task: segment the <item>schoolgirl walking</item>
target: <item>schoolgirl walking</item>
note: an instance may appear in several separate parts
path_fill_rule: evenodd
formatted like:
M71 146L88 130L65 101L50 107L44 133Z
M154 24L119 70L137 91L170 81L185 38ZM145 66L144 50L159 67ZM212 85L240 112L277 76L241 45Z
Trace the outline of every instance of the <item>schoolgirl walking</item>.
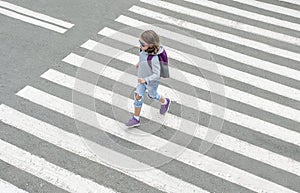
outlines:
M138 83L134 95L134 116L130 119L126 125L130 127L140 126L140 114L146 90L148 90L148 98L159 101L161 104L160 110L160 114L165 114L169 109L171 102L170 98L166 98L157 92L159 84L160 77L169 77L168 65L168 60L166 52L164 48L160 44L160 39L158 35L152 30L147 30L142 32L139 38L140 48L140 52L139 61L136 66L138 69L137 81Z

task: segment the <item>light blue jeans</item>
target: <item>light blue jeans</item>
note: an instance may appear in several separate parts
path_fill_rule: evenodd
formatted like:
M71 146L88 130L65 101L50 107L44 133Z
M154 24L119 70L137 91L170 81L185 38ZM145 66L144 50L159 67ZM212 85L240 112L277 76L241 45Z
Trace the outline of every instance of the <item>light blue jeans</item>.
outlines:
M136 86L136 90L134 96L134 106L137 108L141 108L144 100L144 95L147 89L148 91L148 96L150 99L159 100L160 100L161 96L157 91L157 90L159 83L155 84L150 86L145 84L139 84ZM137 100L136 98L136 94L137 94L141 97L140 100Z

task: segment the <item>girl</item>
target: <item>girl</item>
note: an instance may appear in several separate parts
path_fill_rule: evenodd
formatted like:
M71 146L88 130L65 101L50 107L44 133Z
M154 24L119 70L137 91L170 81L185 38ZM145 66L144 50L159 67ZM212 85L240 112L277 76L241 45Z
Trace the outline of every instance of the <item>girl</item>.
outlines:
M171 102L170 98L165 98L158 93L157 91L159 83L160 75L160 64L159 59L157 55L163 52L164 48L160 44L160 40L158 35L152 30L146 30L141 34L139 38L140 46L140 53L139 62L136 66L138 69L138 85L136 86L136 90L134 94L134 105L135 107L134 112L134 116L130 119L126 125L130 127L140 126L140 115L141 109L143 102L146 89L148 90L148 97L155 100L159 101L161 104L160 110L160 114L165 114L169 109ZM148 64L147 59L149 54L154 55L151 61L151 66Z

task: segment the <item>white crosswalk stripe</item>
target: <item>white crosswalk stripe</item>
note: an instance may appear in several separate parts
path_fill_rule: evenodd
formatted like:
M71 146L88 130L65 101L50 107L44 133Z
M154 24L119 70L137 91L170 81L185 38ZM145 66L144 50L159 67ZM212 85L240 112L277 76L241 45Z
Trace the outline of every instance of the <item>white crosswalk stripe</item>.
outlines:
M66 31L74 26L74 24L64 21L48 16L47 15L32 11L28 9L15 5L1 0L0 3L0 13L13 18L21 20L25 22L29 23L48 29L61 33L65 33Z
M0 13L7 16L24 21L25 22L33 24L48 29L61 33L65 33L67 30L63 28L50 24L47 23L42 21L25 16L22 15L6 9L0 8Z
M12 193L10 192L17 193L27 193L27 192L21 189L20 189L17 187L1 179L0 180L0 188L1 192L6 193Z
M297 0L279 0L279 1L291 3L296 5L300 5L300 2Z
M6 126L16 128L17 132L28 133L30 137L39 139L50 144L61 151L113 172L112 176L119 175L139 185L138 189L124 190L124 181L112 185L105 179L98 180L99 173L87 174L85 170L72 170L48 159L48 155L40 155L10 141L5 137L0 139L0 164L7 164L56 188L69 192L87 192L91 193L106 192L162 192L175 193L242 192L295 193L300 191L300 187L297 182L300 178L300 159L298 154L300 146L300 106L300 90L296 84L300 82L300 70L289 62L300 62L300 53L295 48L300 47L300 38L294 31L300 31L300 24L278 18L300 18L300 12L294 9L256 0L233 0L231 7L222 2L203 0L166 1L160 0L141 0L139 4L128 9L127 13L116 18L113 27L105 27L98 32L97 37L107 40L98 42L90 38L79 47L81 55L74 51L62 59L62 68L56 69L50 68L40 76L41 81L34 85L27 85L15 94L24 106L0 104L0 122ZM159 34L170 59L170 70L171 78L159 85L158 92L173 100L170 112L161 116L157 107L146 100L141 112L142 122L141 128L128 129L122 120L134 111L133 101L123 89L117 90L110 84L121 84L123 88L134 90L138 78L133 74L134 66L139 59L138 53L121 50L120 46L135 48L139 38L134 34L151 28ZM61 33L65 32L75 25L1 0L0 1L0 13L36 25ZM104 133L132 147L138 147L151 153L151 159L145 159L100 141L94 139L95 133ZM84 136L66 129L64 124L54 123L51 117L41 121L39 111L68 120L73 120L76 124L85 125ZM186 85L212 95L224 96L226 100L224 104L219 101L209 101L206 97L184 92L184 88L172 87L172 80L180 85ZM220 75L224 78L224 84L212 77L208 79L188 69L178 69L172 62L190 67L198 67L213 74L218 74L211 66L216 65ZM182 45L209 52L227 59L234 64L227 64L222 61L214 62L188 50L183 51L176 45ZM30 192L9 179L0 177L0 192ZM204 40L190 37L184 33L171 31L162 25L153 24L149 21L171 25L186 30L212 37L214 39ZM206 118L194 119L196 115L211 117L224 121L223 130L219 131L206 122ZM222 31L194 23L188 19L193 17L231 29ZM217 41L232 43L245 48L242 52L217 45ZM183 139L178 140L168 136L176 132L193 139L187 146L182 144ZM208 153L202 153L194 148L198 142L213 145ZM151 160L173 160L161 167L155 167ZM250 6L263 12L253 12L234 7L236 5ZM147 130L153 126L163 125L161 134ZM91 80L96 76L108 81L99 85ZM105 111L98 112L94 106L99 103L104 107ZM132 27L130 31L119 31L118 26ZM264 15L266 10L280 15L276 17ZM251 34L251 38L238 36L242 31ZM261 51L261 56L252 55L249 50ZM78 96L88 98L83 105L81 100L74 100ZM285 3L299 4L294 0L280 0ZM103 59L113 59L112 64L103 63ZM114 108L123 113L121 117L115 115ZM274 55L279 61L264 59ZM215 10L211 12L204 12L202 7ZM143 124L143 120L152 120L150 125ZM267 24L266 26L256 25L253 21ZM212 85L224 90L211 90ZM183 118L180 109L189 115ZM293 31L292 33L285 33L282 28ZM269 41L261 42L261 37L266 37ZM32 106L37 112L25 109ZM253 89L245 90L241 84ZM294 148L284 153L286 147ZM281 40L285 45L276 46ZM292 49L285 49L286 45L291 45ZM261 76L266 71L270 76ZM78 72L83 72L84 77L79 76ZM248 138L243 137L243 132L247 133ZM266 93L260 95L256 90ZM43 84L51 87L42 88ZM123 70L129 67L132 71ZM291 84L284 80L292 80ZM236 83L228 81L233 79ZM245 18L252 22L246 22Z

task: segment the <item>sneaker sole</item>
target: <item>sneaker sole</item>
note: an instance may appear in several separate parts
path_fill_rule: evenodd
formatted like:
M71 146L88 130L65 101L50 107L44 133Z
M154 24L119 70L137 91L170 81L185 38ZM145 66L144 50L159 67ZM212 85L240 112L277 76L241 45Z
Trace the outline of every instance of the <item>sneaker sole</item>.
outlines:
M132 128L135 127L140 126L140 123L130 126L126 125L128 128Z

